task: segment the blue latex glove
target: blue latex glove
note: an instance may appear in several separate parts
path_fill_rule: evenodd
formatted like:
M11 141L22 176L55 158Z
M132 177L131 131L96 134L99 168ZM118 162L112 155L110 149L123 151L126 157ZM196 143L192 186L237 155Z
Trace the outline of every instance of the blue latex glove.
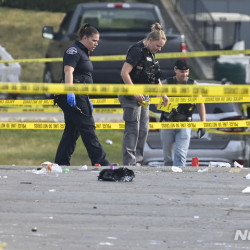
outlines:
M76 102L75 95L74 93L68 93L67 96L67 102L71 107L76 106Z
M94 107L92 101L89 99L90 106L93 113Z

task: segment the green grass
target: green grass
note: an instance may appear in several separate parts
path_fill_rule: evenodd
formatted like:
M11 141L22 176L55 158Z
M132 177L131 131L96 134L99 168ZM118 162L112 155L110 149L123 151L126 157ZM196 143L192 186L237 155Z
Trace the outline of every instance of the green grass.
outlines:
M63 131L51 130L0 130L0 136L1 140L0 149L0 165L13 165L11 164L19 165L36 166L41 164L42 162L47 161L54 162L56 151ZM107 159L112 163L118 163L122 166L122 142L123 130L96 130L99 140L104 148L104 149L107 154ZM71 165L75 166L84 165L90 165L90 161L85 148L80 137L77 142L76 150L72 156ZM112 140L113 144L106 144L106 139Z
M6 49L8 53L10 53L14 59L40 58L44 58L46 53L47 48L50 40L42 38L42 30L43 26L49 25L54 26L56 31L65 14L64 13L40 12L33 11L27 10L11 9L7 8L0 8L0 45ZM23 82L42 82L43 73L44 67L44 63L21 63L22 71L20 80Z

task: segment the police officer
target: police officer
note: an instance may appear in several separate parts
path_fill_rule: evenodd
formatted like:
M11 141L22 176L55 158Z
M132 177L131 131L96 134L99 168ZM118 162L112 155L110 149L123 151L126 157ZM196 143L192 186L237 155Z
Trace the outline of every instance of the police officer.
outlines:
M121 71L121 76L124 83L130 85L139 84L157 84L161 85L160 78L161 75L159 65L155 58L155 53L160 50L165 44L167 39L163 30L159 23L154 23L151 28L151 31L144 40L140 41L129 48L127 53L126 60ZM123 165L142 165L144 146L148 135L149 115L149 108L148 103L150 98L139 93L133 96L118 96L123 110L123 118L125 122L125 127L123 139ZM163 100L166 106L169 100L168 97L164 95Z
M189 146L191 135L191 129L187 128L183 129L161 129L161 139L163 148L164 160L164 166L185 166L186 162L186 158ZM174 104L170 104L165 108L170 110L167 112L162 111L161 117L161 121L166 122L173 122L192 121L192 116L195 106L197 106L198 111L201 121L206 121L206 114L205 105L202 103L198 104L177 104L175 107ZM169 84L197 84L194 80L188 77L189 73L189 68L185 60L177 60L174 69L176 76L167 79L166 82ZM200 138L205 135L205 129L199 129L198 134ZM172 160L173 146L174 148L174 156Z
M81 136L83 142L87 150L92 165L99 164L106 166L110 165L109 161L106 159L106 155L95 133L95 123L92 115L93 107L88 95L76 95L73 93L69 93L66 95L58 95L55 100L64 112L65 124L65 129L56 153L55 162L60 165L70 165L70 160L75 148L78 137ZM77 41L69 48L65 51L63 59L63 80L66 84L83 83L93 83L92 77L93 67L92 63L90 60L88 53L93 51L98 44L99 38L99 32L92 26L85 24L79 29L78 36L79 34L79 41Z

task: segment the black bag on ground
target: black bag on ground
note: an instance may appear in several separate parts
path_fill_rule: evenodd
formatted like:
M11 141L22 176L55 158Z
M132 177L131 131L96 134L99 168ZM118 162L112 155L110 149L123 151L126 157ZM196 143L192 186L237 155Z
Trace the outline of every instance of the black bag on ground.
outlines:
M103 169L100 173L98 177L98 180L107 181L111 181L120 182L118 181L125 182L131 182L135 176L134 172L127 168L121 167L119 168L114 170L110 169Z

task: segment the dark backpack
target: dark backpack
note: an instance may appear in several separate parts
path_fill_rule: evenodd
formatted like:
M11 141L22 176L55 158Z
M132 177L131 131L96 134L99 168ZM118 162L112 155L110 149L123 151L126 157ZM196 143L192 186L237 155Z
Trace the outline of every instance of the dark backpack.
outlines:
M104 169L99 173L98 180L106 181L125 182L131 182L135 176L134 172L132 170L122 167L120 167L120 168L112 170L113 169Z

